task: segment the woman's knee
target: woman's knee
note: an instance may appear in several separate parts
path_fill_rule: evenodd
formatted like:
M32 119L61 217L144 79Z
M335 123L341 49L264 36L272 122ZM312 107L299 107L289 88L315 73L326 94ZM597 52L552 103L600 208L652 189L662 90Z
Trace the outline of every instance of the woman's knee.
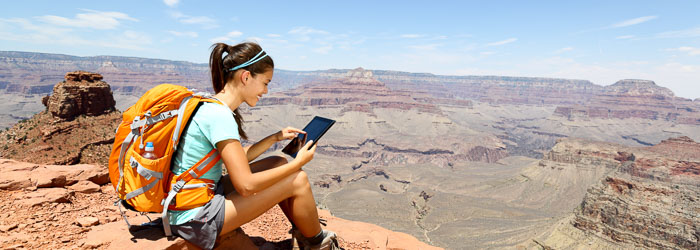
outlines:
M293 184L295 191L301 191L310 190L311 187L308 178L308 176L305 171L301 170L299 170L292 175L294 179L293 180Z

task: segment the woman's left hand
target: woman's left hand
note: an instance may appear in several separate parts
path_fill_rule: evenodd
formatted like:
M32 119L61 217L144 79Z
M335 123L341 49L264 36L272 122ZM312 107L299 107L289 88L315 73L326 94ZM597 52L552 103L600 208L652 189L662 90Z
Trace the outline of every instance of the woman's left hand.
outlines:
M280 141L288 139L292 139L296 137L298 133L306 134L306 132L302 130L295 128L291 127L287 127L276 133L276 137L277 141Z

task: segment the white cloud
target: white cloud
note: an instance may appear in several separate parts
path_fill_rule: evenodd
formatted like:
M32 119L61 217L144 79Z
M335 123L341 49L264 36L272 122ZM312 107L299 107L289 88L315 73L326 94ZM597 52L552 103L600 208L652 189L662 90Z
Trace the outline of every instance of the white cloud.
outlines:
M164 3L170 7L172 7L176 6L179 2L179 0L163 0Z
M0 29L0 40L5 40L16 41L30 44L53 45L64 45L78 47L98 47L115 48L131 50L146 50L148 45L152 45L152 39L148 34L132 31L125 31L121 33L107 33L106 35L97 37L89 36L85 39L82 32L76 32L72 29L44 23L39 24L35 24L26 19L20 18L4 19L0 18L0 27L7 25L8 29Z
M172 11L174 12L170 12L171 17L177 19L180 23L187 24L200 25L202 28L207 29L211 29L219 27L217 21L209 17L205 16L190 16L177 11Z
M257 43L261 43L264 39L260 37L258 37L252 36L254 37L249 37L245 40Z
M517 38L510 38L505 40L489 43L485 45L487 46L498 46L503 45L517 41Z
M278 38L282 36L278 34L277 34L267 34L267 36L273 38Z
M51 25L84 28L89 28L102 30L113 29L120 25L120 20L139 21L136 19L131 17L127 14L119 12L106 12L83 9L83 11L88 11L88 13L82 13L76 14L75 18L69 18L58 16L48 15L37 17L37 19L42 21Z
M642 16L644 17L640 17L626 20L611 25L607 28L619 28L640 24L658 18L657 16Z
M419 34L403 34L399 37L404 38L410 38L408 39L420 38L425 37L425 35Z
M691 47L687 46L682 46L684 47L666 49L666 51L671 51L686 52L691 56L695 56L700 55L700 48Z
M560 54L566 52L571 51L575 48L571 47L565 47L560 49L559 49L554 52L556 54Z
M623 40L635 38L635 36L633 35L625 35L621 36L617 36L615 39L619 40Z
M223 43L230 42L237 42L233 39L239 37L244 34L243 33L239 31L235 30L228 33L227 34L227 35L210 39L210 42L214 43L221 42L225 42Z
M287 33L292 34L301 35L320 34L329 34L329 32L321 30L314 29L309 27L305 27L303 26L301 27L296 27L292 29Z
M497 53L493 51L483 51L485 52L480 52L480 54L484 56L487 56L492 55Z
M427 51L432 51L436 50L436 48L443 45L444 44L424 44L422 45L412 45L405 47L407 48L416 50Z
M198 33L196 32L188 31L184 32L172 31L168 31L169 33L179 37L189 37L194 38L198 37Z
M685 38L696 37L700 37L700 27L696 27L696 28L687 29L683 30L670 31L664 32L659 33L654 36L656 38Z
M322 30L318 30L310 27L300 26L302 27L294 27L287 33L295 37L297 41L302 42L306 42L311 41L313 35L314 36L324 36L326 37L330 35L330 33L326 31Z
M325 46L313 49L314 52L321 54L328 54L331 49L332 51L333 47L332 45L327 45Z

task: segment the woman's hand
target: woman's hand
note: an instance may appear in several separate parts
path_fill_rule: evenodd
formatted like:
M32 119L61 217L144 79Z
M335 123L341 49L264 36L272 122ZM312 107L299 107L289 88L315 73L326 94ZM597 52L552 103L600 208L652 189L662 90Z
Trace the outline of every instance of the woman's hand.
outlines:
M310 147L314 140L310 140L298 151L295 159L294 160L299 162L301 167L307 163L312 160L317 146L315 143L313 147Z
M279 141L290 139L292 139L296 137L298 133L306 134L306 132L302 130L295 128L291 127L287 127L276 133L276 140Z

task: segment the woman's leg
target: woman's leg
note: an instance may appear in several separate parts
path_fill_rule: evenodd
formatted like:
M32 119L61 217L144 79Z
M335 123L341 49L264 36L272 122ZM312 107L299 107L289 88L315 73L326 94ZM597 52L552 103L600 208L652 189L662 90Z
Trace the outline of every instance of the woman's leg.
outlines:
M225 216L223 229L220 235L229 232L254 219L278 203L285 202L287 207L288 217L305 237L312 237L319 233L321 230L315 203L306 173L302 171L297 171L264 190L248 197L243 197L236 193L231 193L227 195L225 205ZM265 167L261 166L255 168L268 169L274 167L264 163ZM260 160L271 162L280 160L275 158L268 160Z
M270 156L258 161L254 162L250 164L251 172L254 173L278 167L287 163L286 158L278 156ZM281 209L290 222L293 224L292 220L290 207L289 202L290 198L282 201L278 204ZM222 182L224 186L224 193L227 194L235 190L229 178L224 178Z

